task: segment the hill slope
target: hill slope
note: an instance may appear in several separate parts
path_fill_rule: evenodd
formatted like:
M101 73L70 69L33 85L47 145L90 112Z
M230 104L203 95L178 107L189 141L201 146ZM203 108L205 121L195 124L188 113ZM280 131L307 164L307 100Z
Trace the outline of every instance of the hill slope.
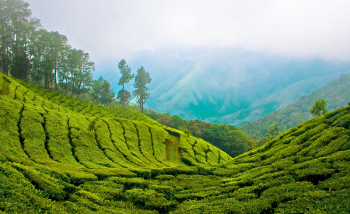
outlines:
M347 105L350 100L350 94L348 93L350 89L350 74L345 74L340 76L340 78L332 81L320 88L313 91L309 94L300 98L296 102L264 116L264 117L250 123L241 125L238 127L255 139L259 139L263 137L274 124L277 123L280 131L284 131L289 129L303 122L312 118L312 116L309 112L312 105L316 99L320 98L324 98L328 100L328 110L331 111Z
M158 126L131 120L101 117L100 119L80 115L40 97L39 92L46 94L42 89L34 93L17 83L11 79L0 78L0 130L0 211L7 213L132 213L346 213L350 211L350 163L350 107L345 107L301 124L261 147L230 160L220 162L220 165L210 166L213 151L206 150L200 156L202 141L184 136L180 131L179 152L181 161L176 162L176 152L172 153L174 159L166 160L167 152L147 149L142 146L150 146L146 139L152 138L153 145L158 145L171 130L165 131ZM148 135L145 126L150 127L152 135ZM220 158L213 160L218 163L224 153L219 151ZM104 135L99 134L108 130L110 134ZM121 133L119 127L124 127L125 133ZM189 161L196 166L189 167ZM169 163L175 167L166 167Z

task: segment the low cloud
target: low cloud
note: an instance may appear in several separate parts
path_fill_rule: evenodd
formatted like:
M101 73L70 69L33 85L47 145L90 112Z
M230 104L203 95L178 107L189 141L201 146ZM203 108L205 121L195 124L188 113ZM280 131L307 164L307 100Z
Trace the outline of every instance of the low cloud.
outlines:
M166 46L184 46L192 48L215 47L237 47L248 50L264 52L268 54L280 54L303 58L308 56L330 60L350 60L350 1L321 1L317 0L303 1L211 1L204 0L198 1L171 1L153 0L146 1L82 0L28 0L34 16L42 20L42 24L49 30L56 30L68 37L70 44L91 54L93 61L100 62L111 59L132 58L135 52L142 50L153 50Z

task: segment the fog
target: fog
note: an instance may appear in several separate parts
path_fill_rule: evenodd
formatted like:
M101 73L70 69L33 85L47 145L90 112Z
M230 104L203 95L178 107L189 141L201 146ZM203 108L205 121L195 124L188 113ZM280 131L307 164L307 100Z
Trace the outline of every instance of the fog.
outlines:
M147 1L83 0L28 0L34 16L40 19L44 27L50 30L58 31L67 36L71 45L76 48L82 49L91 54L92 60L98 63L109 60L132 59L139 50L154 50L161 47L178 46L189 48L229 47L264 52L268 54L288 55L295 57L315 57L330 60L350 60L350 1L322 1L318 0L300 1L212 1L205 0L197 1L171 1L151 0Z

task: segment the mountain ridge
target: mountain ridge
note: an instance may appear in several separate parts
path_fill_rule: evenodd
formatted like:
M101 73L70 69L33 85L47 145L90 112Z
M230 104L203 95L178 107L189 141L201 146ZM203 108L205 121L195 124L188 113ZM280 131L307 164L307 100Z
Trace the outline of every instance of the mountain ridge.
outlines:
M270 101L270 106L266 108L262 105L261 109L253 106L259 102L266 102L268 97L272 98L277 91L287 91L287 87L292 87L293 84L304 83L299 91L302 96L326 84L326 82L336 78L342 73L349 72L350 64L343 62L330 62L319 59L315 59L303 60L285 57L267 56L262 53L256 53L240 50L217 49L213 50L205 50L201 53L192 54L191 52L181 57L186 58L187 55L193 57L177 73L166 79L153 90L147 102L147 107L153 109L157 112L167 112L173 115L177 115L187 120L192 119L204 120L213 123L218 123L237 124L251 121L265 115L264 114L252 115L246 117L236 118L232 118L233 122L220 118L242 111L249 111L248 109L253 107L267 113L293 102L300 97L284 93L284 96L288 99L281 99L281 95ZM242 121L238 123L234 120Z
M266 97L262 98L255 102L254 102L247 108L234 113L217 118L207 118L206 121L211 122L220 121L220 123L224 123L228 124L237 125L244 124L263 117L268 113L271 113L271 109L275 109L277 110L290 104L297 100L301 97L306 95L317 89L326 85L329 81L329 79L333 79L333 75L325 75L327 76L315 77L311 78L300 81L293 83L282 89L270 94ZM247 116L240 116L241 115L249 115Z
M277 123L280 131L284 131L291 128L300 123L312 118L312 116L309 111L312 105L316 99L320 98L324 98L328 100L328 109L331 111L347 105L348 101L350 100L350 96L347 92L350 88L350 74L342 74L339 78L327 83L325 86L321 87L302 97L297 100L293 103L274 111L259 119L251 122L247 124L242 124L237 126L252 137L254 138L261 139L264 135L273 125Z

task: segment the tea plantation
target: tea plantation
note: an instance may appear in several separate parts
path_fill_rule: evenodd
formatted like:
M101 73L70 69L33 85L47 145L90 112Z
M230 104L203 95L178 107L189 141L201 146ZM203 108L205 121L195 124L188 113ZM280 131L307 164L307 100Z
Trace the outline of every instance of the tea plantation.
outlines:
M350 213L350 107L345 107L308 121L288 131L261 147L241 155L233 159L224 152L206 142L160 124L144 115L130 109L102 107L54 90L49 90L8 77L0 73L0 213Z

